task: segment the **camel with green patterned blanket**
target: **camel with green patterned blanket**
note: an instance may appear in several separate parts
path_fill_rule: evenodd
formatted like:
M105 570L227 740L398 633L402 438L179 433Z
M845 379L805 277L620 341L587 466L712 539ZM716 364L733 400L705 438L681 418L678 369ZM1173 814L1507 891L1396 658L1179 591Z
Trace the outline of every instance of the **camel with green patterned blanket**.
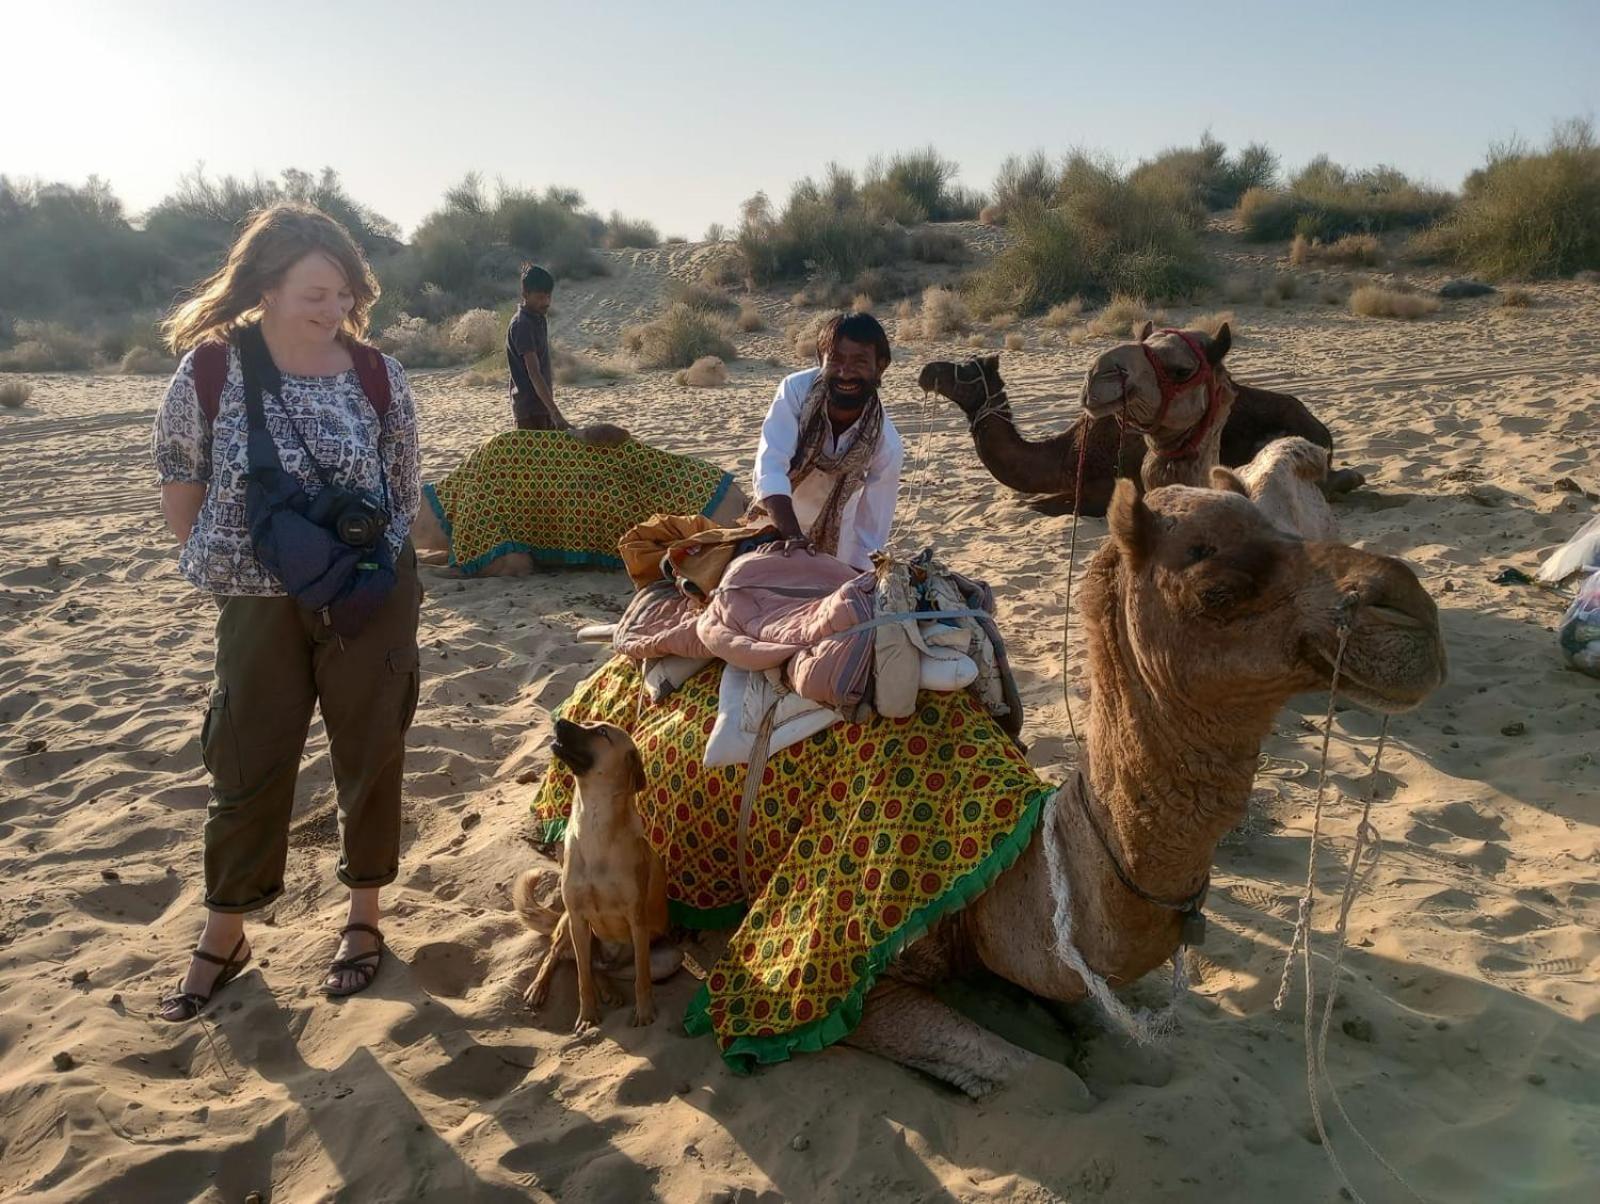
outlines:
M1080 594L1089 673L1086 784L1059 792L1042 783L979 707L966 697L926 695L917 716L833 728L769 761L743 843L725 839L738 825L740 774L694 764L709 729L692 682L677 710L645 708L635 734L654 788L644 799L647 832L667 863L680 920L732 924L740 908L705 906L742 893L750 908L686 1018L691 1031L714 1031L729 1062L742 1068L843 1041L923 1071L978 1097L1008 1082L1039 1060L938 1001L930 988L980 965L1046 999L1083 999L1087 985L1057 951L1063 926L1086 967L1115 986L1133 982L1177 951L1186 916L1168 906L1202 896L1217 841L1242 819L1262 739L1289 696L1329 686L1344 630L1340 693L1383 712L1413 708L1444 680L1445 658L1434 604L1401 562L1336 544L1308 544L1274 528L1243 496L1174 486L1140 497L1131 482L1119 482L1109 510L1109 537L1087 570ZM624 718L633 693L602 701L590 687L622 671L614 661L569 702L568 718ZM558 819L562 784L547 780L535 813ZM1066 925L1057 924L1062 880L1069 884Z
M465 576L514 576L530 574L536 566L622 567L617 547L621 535L653 514L704 515L721 525L733 526L749 504L731 474L708 462L659 450L631 438L623 429L602 424L576 432L519 430L504 432L487 440L441 481L426 486L411 536L424 562L441 563Z

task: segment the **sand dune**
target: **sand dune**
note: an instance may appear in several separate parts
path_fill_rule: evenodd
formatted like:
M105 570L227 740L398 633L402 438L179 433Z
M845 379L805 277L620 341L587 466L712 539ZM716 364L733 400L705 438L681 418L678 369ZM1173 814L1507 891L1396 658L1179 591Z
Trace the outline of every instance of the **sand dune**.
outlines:
M159 517L145 442L163 380L50 375L24 411L0 413L7 487L0 525L0 1197L45 1201L438 1200L1328 1200L1339 1190L1310 1131L1296 990L1286 1015L1270 1010L1305 857L1314 779L1262 778L1247 825L1220 848L1209 931L1179 1035L1162 1051L1131 1050L1088 1006L1057 1015L1000 986L965 988L970 1007L1070 1066L976 1104L886 1062L839 1048L741 1079L676 1024L695 983L682 974L661 991L662 1020L639 1031L614 1011L596 1042L568 1037L576 1001L567 970L548 1013L532 1019L517 1000L536 944L508 912L508 881L533 859L523 778L546 764L551 710L604 655L571 639L576 627L615 616L627 594L621 573L579 572L464 582L424 569L423 688L408 763L404 864L385 924L393 954L370 993L335 1005L314 992L340 916L330 769L319 725L306 752L287 893L255 929L255 964L198 1026L171 1027L151 1018L158 993L176 979L198 928L204 781L196 739L209 676L212 606L180 581ZM1463 302L1420 324L1363 320L1315 303L1237 309L1236 376L1298 391L1336 432L1337 460L1365 471L1370 487L1335 509L1350 541L1412 562L1442 607L1453 677L1423 709L1393 721L1376 820L1387 842L1373 890L1357 902L1329 1063L1352 1111L1388 1158L1431 1200L1591 1201L1600 1178L1600 683L1562 669L1552 631L1564 598L1489 580L1505 564L1530 569L1595 509L1554 480L1594 475L1600 416L1600 291L1551 284L1527 312ZM901 345L886 391L910 452L898 537L995 584L1029 714L1030 757L1048 774L1067 764L1058 630L1069 521L1020 510L978 465L959 414L913 387L921 361L966 347ZM622 422L645 440L748 471L760 417L790 354L771 331L744 339L728 388L690 392L659 372L562 395L569 415ZM1047 434L1067 422L1092 351L1025 322L1028 347L1003 361L1024 431ZM504 395L426 373L416 379L430 479L504 422ZM660 284L625 273L563 297L555 334L580 347L638 316ZM1349 795L1363 790L1378 720L1351 708L1336 717L1334 783ZM1323 696L1286 708L1266 749L1274 758L1314 763ZM1343 797L1330 808L1321 886L1334 889L1357 809ZM1396 1198L1337 1128L1336 1140L1369 1199ZM1104 523L1085 519L1078 555L1091 555Z

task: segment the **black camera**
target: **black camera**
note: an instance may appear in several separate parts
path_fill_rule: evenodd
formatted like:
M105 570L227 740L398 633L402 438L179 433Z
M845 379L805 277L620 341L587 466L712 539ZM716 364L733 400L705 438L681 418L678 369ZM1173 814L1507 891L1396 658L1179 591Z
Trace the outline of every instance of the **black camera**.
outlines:
M375 546L385 533L390 520L388 512L372 494L333 485L324 488L312 501L307 513L309 519L333 531L342 542L352 547L365 548Z

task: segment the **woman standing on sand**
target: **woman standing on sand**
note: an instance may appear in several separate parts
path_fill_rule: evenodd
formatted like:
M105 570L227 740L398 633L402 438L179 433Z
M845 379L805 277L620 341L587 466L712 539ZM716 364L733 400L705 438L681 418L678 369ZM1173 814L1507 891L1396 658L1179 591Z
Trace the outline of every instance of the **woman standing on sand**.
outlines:
M169 318L165 330L173 351L184 355L156 419L153 442L166 522L182 546L180 572L217 601L215 683L200 740L212 790L204 832L206 923L184 979L161 1003L163 1019L191 1019L251 958L243 917L281 895L296 778L314 707L320 704L328 736L340 818L341 852L336 875L350 891L348 919L322 987L329 996L351 995L369 986L382 960L379 890L397 877L404 741L418 694L417 625L421 591L408 535L419 498L419 454L413 398L402 366L359 342L379 290L370 269L346 229L309 205L278 204L253 215L219 271ZM248 419L240 348L262 372L261 408L284 474L311 496L336 486L372 500L380 519L366 558L376 560L382 543L393 554L394 584L354 636L335 633L327 613L304 610L258 556L245 515Z

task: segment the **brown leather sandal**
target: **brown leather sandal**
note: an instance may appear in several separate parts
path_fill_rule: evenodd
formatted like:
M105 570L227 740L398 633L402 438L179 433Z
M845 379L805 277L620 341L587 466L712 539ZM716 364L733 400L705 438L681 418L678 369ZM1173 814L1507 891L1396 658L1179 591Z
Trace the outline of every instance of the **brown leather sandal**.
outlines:
M184 991L180 989L162 997L158 1016L170 1022L183 1022L195 1018L219 991L238 976L250 962L253 953L247 951L241 960L239 954L246 944L246 938L242 935L226 959L207 952L197 947L192 953L192 957L224 967L213 982L210 992L204 995Z
M348 958L334 960L329 966L325 976L353 971L360 978L357 986L347 990L340 990L323 983L322 992L327 998L342 998L362 992L370 986L379 969L385 947L385 940L380 930L370 925L353 923L340 930L340 937L352 932L364 932L376 937L379 946L374 950Z

